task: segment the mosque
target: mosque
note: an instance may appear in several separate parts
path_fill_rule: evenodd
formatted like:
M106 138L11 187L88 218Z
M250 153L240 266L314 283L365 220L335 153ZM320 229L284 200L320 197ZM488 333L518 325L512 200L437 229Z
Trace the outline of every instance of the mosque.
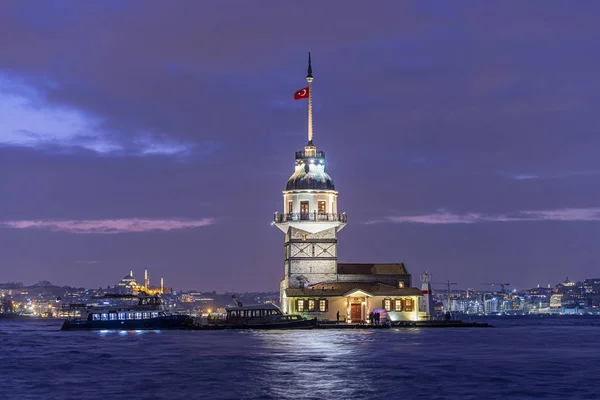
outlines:
M143 293L148 295L152 295L168 293L170 291L164 287L164 279L160 278L160 287L152 287L150 284L150 280L147 268L144 271L144 280L143 284L138 283L136 279L133 276L133 270L130 270L129 274L123 278L114 286L114 290L119 294L130 294L137 295Z
M412 287L412 278L404 263L373 264L339 263L337 250L338 234L347 224L347 213L338 211L338 194L333 181L326 171L326 152L318 151L313 141L312 106L312 68L309 54L307 81L309 85L295 94L295 100L308 99L308 142L304 149L295 153L295 169L283 192L284 212L274 214L274 223L285 235L284 277L280 284L280 303L284 313L296 313L325 320L336 320L352 322L366 322L375 310L386 315L392 321L430 319L432 302L428 274L422 276L423 290Z

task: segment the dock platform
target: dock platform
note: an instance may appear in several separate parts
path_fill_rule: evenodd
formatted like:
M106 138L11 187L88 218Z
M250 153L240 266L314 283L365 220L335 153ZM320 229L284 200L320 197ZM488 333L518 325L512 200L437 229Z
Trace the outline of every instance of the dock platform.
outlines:
M493 326L484 322L465 322L458 320L433 320L431 321L399 321L388 324L373 325L367 324L339 322L341 323L329 322L319 323L313 327L308 328L306 327L301 329L334 329L338 330L343 329L379 329L402 328L488 328ZM198 330L253 329L259 330L264 328L254 326L245 328L241 327L232 327L222 324L213 324L209 325L197 325L195 329ZM271 325L263 329L278 329Z

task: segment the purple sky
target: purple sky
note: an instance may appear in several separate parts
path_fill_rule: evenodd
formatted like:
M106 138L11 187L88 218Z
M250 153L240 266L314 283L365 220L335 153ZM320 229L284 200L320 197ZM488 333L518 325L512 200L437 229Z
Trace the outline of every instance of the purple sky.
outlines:
M339 235L340 262L406 262L415 280L427 268L438 282L450 278L461 287L483 288L480 282L510 282L517 288L599 275L600 193L600 24L600 1L526 1L480 2L318 1L29 1L2 1L0 16L0 282L49 280L58 284L96 286L114 284L132 268L139 278L147 265L156 284L162 275L170 287L205 290L276 290L283 275L283 234L270 225L274 211L282 211L282 190L293 171L294 153L306 143L306 101L292 101L293 93L305 85L306 52L313 52L315 145L328 153L328 169L339 191L340 210L348 213L349 224Z

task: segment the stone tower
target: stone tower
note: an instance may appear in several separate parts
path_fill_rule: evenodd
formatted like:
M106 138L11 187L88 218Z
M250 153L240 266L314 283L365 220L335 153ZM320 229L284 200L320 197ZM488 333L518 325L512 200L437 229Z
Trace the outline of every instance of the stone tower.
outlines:
M337 281L337 234L346 225L346 214L338 213L337 201L338 193L335 189L334 182L325 170L325 153L317 150L313 143L312 126L312 72L310 54L307 78L308 87L297 92L296 99L308 98L308 142L303 151L295 152L295 170L283 191L284 205L283 213L275 213L274 224L285 233L284 277L280 286L280 303L284 312L288 312L290 308L285 293L285 289L306 287L311 284Z

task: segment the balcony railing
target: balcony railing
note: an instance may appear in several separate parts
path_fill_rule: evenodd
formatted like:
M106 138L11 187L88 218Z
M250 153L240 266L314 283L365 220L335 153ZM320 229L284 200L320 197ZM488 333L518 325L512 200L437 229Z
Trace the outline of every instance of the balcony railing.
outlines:
M275 223L291 222L296 221L321 221L340 222L347 223L347 214L343 213L339 214L327 213L310 212L308 213L289 213L285 214L275 213L274 218Z
M323 151L317 151L315 155L311 155L311 154L304 151L297 151L295 154L296 159L309 158L325 158L325 152Z

